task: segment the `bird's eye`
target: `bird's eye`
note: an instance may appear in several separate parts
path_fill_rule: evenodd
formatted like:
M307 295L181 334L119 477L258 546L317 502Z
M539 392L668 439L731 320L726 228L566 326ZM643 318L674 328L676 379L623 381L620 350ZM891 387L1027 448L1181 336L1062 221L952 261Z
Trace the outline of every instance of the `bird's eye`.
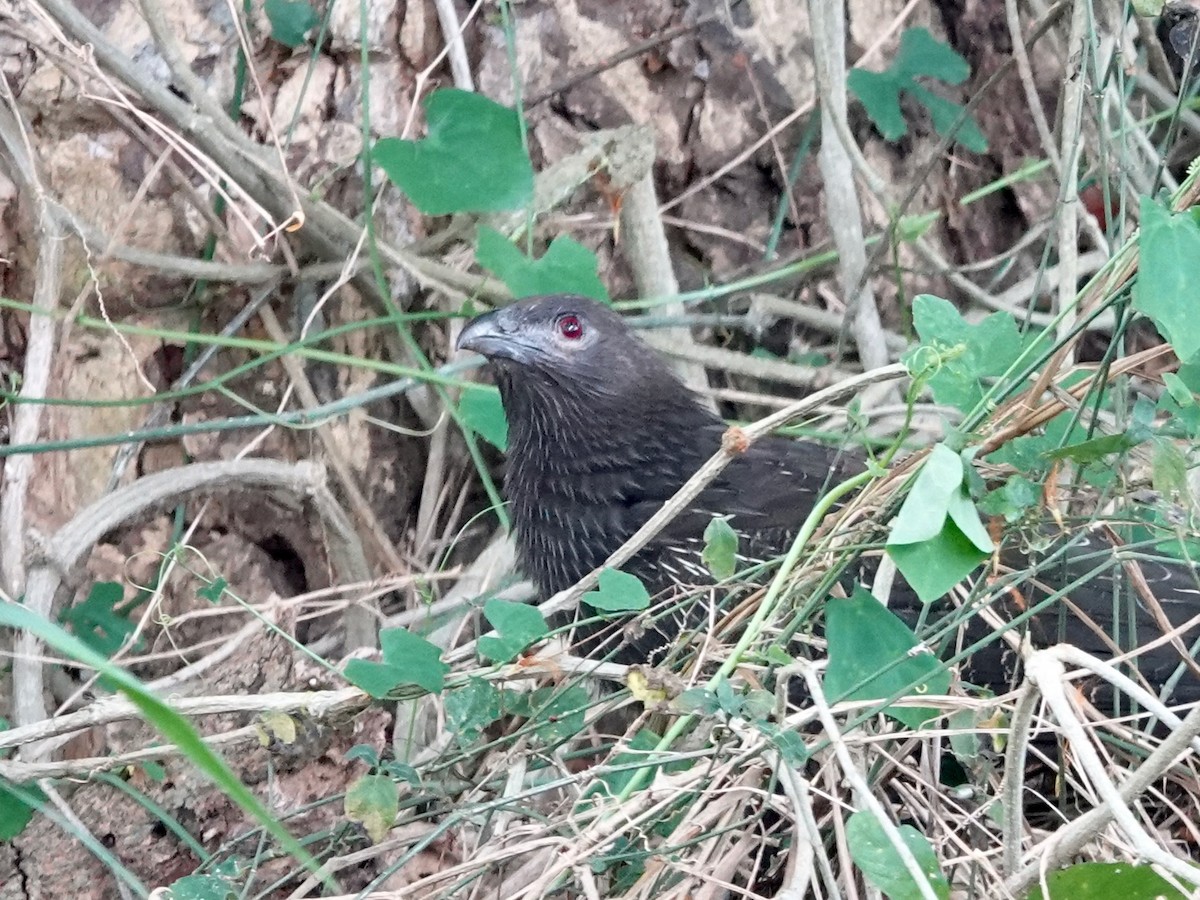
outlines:
M571 314L567 314L559 317L557 321L557 327L560 334L565 338L572 341L578 340L583 337L584 331L584 327L578 316Z

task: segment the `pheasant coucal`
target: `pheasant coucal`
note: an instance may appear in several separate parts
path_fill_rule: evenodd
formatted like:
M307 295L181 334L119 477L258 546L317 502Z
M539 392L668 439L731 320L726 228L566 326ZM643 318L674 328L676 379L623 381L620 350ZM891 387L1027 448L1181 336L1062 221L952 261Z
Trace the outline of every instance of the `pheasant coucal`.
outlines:
M520 567L545 597L565 589L606 561L718 448L727 425L682 385L659 354L636 337L617 313L586 298L557 295L525 299L474 319L462 331L457 346L486 356L495 374L509 424L508 467L503 488L511 507ZM1154 597L1143 603L1111 546L1095 536L1080 536L1019 591L1020 600L992 604L1003 617L1019 611L1001 606L1038 603L1060 587L1069 587L1062 599L1027 624L1035 645L1066 640L1102 658L1162 638L1163 628L1185 626L1174 641L1162 640L1139 657L1138 670L1156 692L1166 685L1172 702L1200 700L1200 676L1178 648L1193 645L1200 629L1200 583L1195 570L1187 565L1145 561L1138 568ZM863 468L860 461L820 444L768 436L742 454L623 569L639 577L653 597L681 595L713 580L701 558L704 530L714 516L725 516L739 535L739 555L766 560L782 554L826 487ZM627 662L654 661L681 628L703 626L707 610L684 611L681 620L662 622L628 640L616 657ZM1005 691L1014 678L1015 657L998 646L977 654L964 669L964 678L975 684ZM914 622L922 604L901 581L893 586L890 608ZM1005 556L1014 569L1031 569L1030 559L1014 550ZM968 628L970 642L988 630L978 621Z

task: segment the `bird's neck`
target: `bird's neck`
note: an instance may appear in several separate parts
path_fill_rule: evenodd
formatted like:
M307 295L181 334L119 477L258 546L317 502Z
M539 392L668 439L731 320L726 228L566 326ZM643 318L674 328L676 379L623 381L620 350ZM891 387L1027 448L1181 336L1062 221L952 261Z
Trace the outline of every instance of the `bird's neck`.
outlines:
M647 389L634 398L623 396L619 402L600 391L588 393L563 391L560 385L501 379L500 386L510 426L505 486L523 568L545 595L562 590L599 565L644 522L718 448L723 422L674 383L662 391Z

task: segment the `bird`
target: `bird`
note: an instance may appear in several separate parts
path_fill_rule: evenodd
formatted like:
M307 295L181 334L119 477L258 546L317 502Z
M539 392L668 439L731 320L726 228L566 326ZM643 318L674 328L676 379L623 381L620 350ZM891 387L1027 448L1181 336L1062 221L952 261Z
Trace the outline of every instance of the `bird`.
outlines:
M515 533L518 565L544 598L563 591L600 566L719 448L728 424L680 381L664 358L636 335L622 315L600 302L571 294L525 298L471 319L460 332L456 347L483 355L494 375L509 426L504 492ZM1008 548L1002 555L1013 571L1035 569L1035 578L1002 593L991 609L1009 619L1049 598L1048 611L1024 623L1033 645L1045 646L1064 639L1095 655L1108 658L1121 648L1111 636L1119 632L1145 643L1179 627L1172 640L1161 640L1139 658L1139 671L1154 689L1170 688L1172 702L1200 701L1200 670L1182 648L1200 635L1200 583L1192 566L1161 561L1140 563L1141 596L1112 544L1093 534L1071 536L1067 552L1045 554L1056 562L1038 567L1026 550ZM768 435L747 448L622 569L640 579L651 595L694 597L696 588L716 581L702 559L705 529L715 517L724 517L738 536L738 558L747 565L782 555L816 504L832 486L865 468L857 455L816 442ZM614 658L625 663L657 663L685 630L704 626L706 605L685 599L674 616L625 630ZM996 641L966 661L963 675L971 684L1002 692L1019 680L1019 655ZM928 618L929 612L903 580L897 578L888 607L912 625ZM1137 595L1133 621L1114 624L1115 597ZM976 617L967 622L965 642L972 643L994 632ZM1101 705L1112 705L1106 686L1097 687ZM933 606L935 618L953 607L944 603ZM584 648L596 645L585 631ZM867 577L870 564L853 575Z

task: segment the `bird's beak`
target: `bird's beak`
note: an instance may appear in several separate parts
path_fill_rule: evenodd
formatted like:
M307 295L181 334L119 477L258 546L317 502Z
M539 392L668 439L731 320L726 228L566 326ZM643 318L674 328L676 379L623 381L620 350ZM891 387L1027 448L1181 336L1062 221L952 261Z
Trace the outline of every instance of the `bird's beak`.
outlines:
M491 359L498 357L519 360L528 357L530 350L520 339L504 309L500 309L474 318L464 327L457 340L456 349L473 351Z

